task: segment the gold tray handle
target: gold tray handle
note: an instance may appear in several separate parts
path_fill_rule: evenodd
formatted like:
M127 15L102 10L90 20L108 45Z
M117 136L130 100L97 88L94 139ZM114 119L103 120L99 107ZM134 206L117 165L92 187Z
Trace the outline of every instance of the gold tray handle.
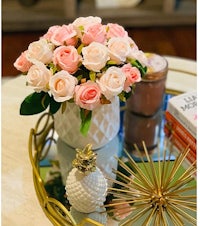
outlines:
M90 224L96 226L103 226L103 225L89 218L84 219L77 225L74 219L64 205L60 202L54 198L49 197L45 189L43 181L40 174L40 169L39 162L44 159L47 155L53 142L55 142L54 137L54 125L53 116L49 113L44 113L39 119L36 124L35 128L30 130L29 141L28 146L29 152L29 156L33 171L33 180L36 193L40 204L44 212L48 218L53 224L55 226L83 226L89 223Z

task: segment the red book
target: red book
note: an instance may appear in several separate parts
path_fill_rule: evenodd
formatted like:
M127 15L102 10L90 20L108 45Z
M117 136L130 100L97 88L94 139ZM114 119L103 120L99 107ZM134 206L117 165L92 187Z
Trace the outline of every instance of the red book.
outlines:
M171 133L176 133L181 139L185 141L185 143L189 145L191 149L193 149L196 153L196 138L181 124L179 122L170 112L166 111L165 116L166 120L166 124Z
M166 135L174 146L176 147L179 152L183 151L184 150L188 147L188 144L184 142L185 141L181 139L177 134L178 133L172 132L171 132L167 126L166 124L164 127L164 131ZM193 163L196 159L196 151L195 151L190 148L190 152L188 154L186 158L190 163Z

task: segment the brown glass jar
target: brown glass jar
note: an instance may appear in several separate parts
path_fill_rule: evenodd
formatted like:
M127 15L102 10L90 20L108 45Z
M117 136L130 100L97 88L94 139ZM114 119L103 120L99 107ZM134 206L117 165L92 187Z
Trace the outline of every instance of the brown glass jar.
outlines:
M163 112L160 109L154 116L148 117L142 116L129 111L126 111L124 115L124 145L125 149L133 154L134 154L135 150L134 144L136 144L142 152L144 150L143 147L142 142L144 141L147 148L150 151L157 147L159 139L160 129L162 117Z
M168 69L168 64L167 60L163 57L159 55L151 53L148 58L150 62L148 63L155 69L149 69L149 73L147 70L147 74L143 77L141 82L137 83L136 84L134 92L128 100L127 99L126 106L127 110L128 110L135 113L146 116L151 116L153 115L161 108L164 96L165 91L165 87Z

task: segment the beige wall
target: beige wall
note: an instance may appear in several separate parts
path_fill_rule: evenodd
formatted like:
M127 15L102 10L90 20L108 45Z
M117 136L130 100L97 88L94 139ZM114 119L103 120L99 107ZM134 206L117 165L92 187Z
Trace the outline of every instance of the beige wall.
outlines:
M95 0L37 0L36 4L30 7L26 7L21 5L18 0L2 0L2 19L3 31L33 30L47 29L50 25L68 23L77 17L92 15L103 17L104 23L109 22L115 22L125 26L135 26L180 25L190 25L196 23L196 0L180 0L179 5L175 8L174 2L177 0L148 0L142 1L135 6L131 7L113 8L98 8Z

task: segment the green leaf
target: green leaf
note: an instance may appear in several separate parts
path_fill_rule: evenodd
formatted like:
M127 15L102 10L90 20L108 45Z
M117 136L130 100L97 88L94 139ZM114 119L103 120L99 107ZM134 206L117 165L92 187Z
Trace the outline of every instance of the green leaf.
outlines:
M106 63L109 65L117 65L117 62L112 60L110 60Z
M82 81L81 80L83 77L82 73L81 75L78 75L77 77L78 81Z
M84 26L82 25L78 27L80 30L80 31L84 31Z
M54 96L51 96L50 101L50 112L51 114L55 114L59 109L61 105L61 103L60 102L56 102L53 97Z
M53 74L55 74L55 73L57 70L56 64L55 66L53 63L49 63L48 65L50 69L51 69Z
M92 71L91 72L90 70L89 75L91 81L95 81L96 79L96 73Z
M135 92L136 84L135 82L132 86L132 88L131 93L134 94Z
M123 91L119 94L118 95L119 97L122 102L126 102L125 93Z
M118 95L119 97L119 98L122 102L126 102L127 99L131 96L131 92L128 92L128 93L124 91L123 91Z
M92 111L91 111L84 109L81 108L80 110L81 122L80 132L85 136L87 136L87 134L89 130L91 122L92 115Z
M32 115L40 113L44 111L48 106L50 102L50 97L48 93L41 91L43 92L36 93L38 92L35 92L26 97L22 103L21 102L20 111L20 115Z
M142 66L142 64L137 60L133 60L131 59L130 61L131 65L136 67L140 70L141 76L144 76L145 75L147 71L147 67L146 66Z
M84 44L80 44L78 48L77 49L78 54L80 55L82 51L82 49L84 46Z

